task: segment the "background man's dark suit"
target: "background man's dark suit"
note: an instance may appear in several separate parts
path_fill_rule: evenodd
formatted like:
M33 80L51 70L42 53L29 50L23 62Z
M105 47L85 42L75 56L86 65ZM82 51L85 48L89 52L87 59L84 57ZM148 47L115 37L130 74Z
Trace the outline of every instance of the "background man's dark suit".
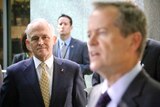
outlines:
M142 70L135 78L131 83L127 89L122 97L122 101L120 103L118 107L159 107L160 103L159 98L160 100L160 95L159 91L160 89L160 85L148 75L145 71L146 70ZM98 97L96 98L90 95L90 97L94 99L90 99L88 107L94 107L94 106L97 101L99 95L100 97L101 91L98 90L101 90L100 84L98 85L96 85L94 89L90 92L95 94L93 95ZM149 93L152 91L154 93Z
M72 38L71 37L71 41L69 46L70 48L69 56L69 60L73 61L79 64L80 64L81 70L84 76L85 73L86 74L91 74L92 72L90 71L89 64L88 48L86 43L76 39ZM56 56L58 56L58 40L57 43L54 45L53 50L53 54Z
M13 58L12 64L13 64L26 59L29 58L26 54L27 53L18 53L20 54L15 54Z
M28 59L15 64L18 66L13 65L8 68L7 69L7 76L4 80L4 84L2 87L0 94L0 107L44 107L44 105L41 93L37 75L33 59ZM86 103L86 95L83 90L85 87L81 72L80 73L79 67L78 65L70 61L63 60L56 58L54 58L54 68L53 73L52 90L51 94L50 107L85 107ZM5 103L8 102L10 103Z
M150 39L148 39L147 42L144 52L144 55L143 55L141 63L143 64L144 68L149 75L154 79L160 82L160 42L156 40ZM103 78L98 75L100 74L94 73L93 76L92 80L92 84L93 86L102 82L103 80Z
M160 82L160 42L156 40L150 39L148 39L144 53L142 60L143 65L144 63L144 68L148 73L148 74L156 80Z

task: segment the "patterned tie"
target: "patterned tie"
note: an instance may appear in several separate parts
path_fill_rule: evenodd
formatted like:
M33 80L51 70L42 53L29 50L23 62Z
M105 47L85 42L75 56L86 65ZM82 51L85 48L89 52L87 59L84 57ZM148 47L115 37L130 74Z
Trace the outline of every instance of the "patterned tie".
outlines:
M61 51L61 58L65 58L67 49L67 44L65 42L62 44Z
M46 64L45 63L41 63L40 66L41 66L42 74L40 80L40 85L42 96L44 101L45 107L49 107L49 102L50 98L49 91L49 80L46 69Z
M107 92L107 90L105 93L101 95L95 107L106 107L106 106L111 100Z

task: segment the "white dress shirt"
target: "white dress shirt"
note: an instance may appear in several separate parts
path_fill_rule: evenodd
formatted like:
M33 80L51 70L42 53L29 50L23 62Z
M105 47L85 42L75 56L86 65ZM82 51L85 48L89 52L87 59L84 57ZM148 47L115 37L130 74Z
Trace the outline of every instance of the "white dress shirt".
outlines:
M133 80L138 74L141 70L142 68L142 67L139 62L134 68L123 76L111 86L109 87L108 88L108 84L107 80L103 80L105 81L100 85L102 90L101 91L102 95L107 89L107 91L111 99L110 103L105 107L117 107L120 102L123 95L130 84Z
M61 55L60 51L63 45L61 45L65 43L64 42L66 43L66 47L67 47L66 53L64 58L67 59L69 59L70 47L71 37L68 38L68 39L64 41L60 38L58 38L58 57L61 58L62 58Z
M49 79L49 84L50 96L51 94L52 86L53 72L53 64L54 66L53 61L54 61L53 54L51 57L44 62L47 66L46 68ZM35 64L36 71L38 76L39 81L40 80L42 72L41 69L40 64L43 62L41 61L34 56L33 55L33 59Z

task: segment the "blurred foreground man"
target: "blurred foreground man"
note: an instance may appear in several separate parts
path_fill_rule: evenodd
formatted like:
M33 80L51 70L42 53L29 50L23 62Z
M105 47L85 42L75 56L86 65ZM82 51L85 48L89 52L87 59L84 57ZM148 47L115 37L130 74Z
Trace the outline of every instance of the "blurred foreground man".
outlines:
M103 83L95 86L91 91L89 97L88 107L156 107L160 105L160 85L147 74L140 64L141 56L142 56L146 41L146 19L142 11L136 6L130 3L124 2L94 2L94 9L89 19L88 32L88 45L90 61L90 67L92 71L96 71L101 76L105 79Z

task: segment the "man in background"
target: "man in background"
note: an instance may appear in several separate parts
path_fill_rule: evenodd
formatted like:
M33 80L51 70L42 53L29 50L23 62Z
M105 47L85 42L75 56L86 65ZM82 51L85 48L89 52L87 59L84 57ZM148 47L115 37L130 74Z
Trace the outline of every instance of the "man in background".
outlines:
M90 61L90 66L91 70L96 72L105 79L101 84L94 86L89 95L88 107L146 107L155 107L160 104L159 100L160 96L160 84L151 78L142 67L139 61L140 61L142 56L146 41L146 19L144 13L136 6L130 3L126 2L111 2L113 1L107 2L94 2L94 9L89 19L88 30L88 45Z
M92 73L89 68L89 60L87 44L86 43L76 39L72 37L71 38L72 22L73 24L72 19L70 16L63 14L60 16L59 15L58 22L58 29L59 37L56 44L55 45L53 51L54 55L60 58L68 59L79 64L83 75L87 74L91 74Z
M22 36L21 40L21 44L23 52L21 53L15 54L13 57L12 64L17 63L18 62L29 58L32 57L32 53L30 49L29 48L28 46L27 48L26 41L27 37L26 33L23 33Z

